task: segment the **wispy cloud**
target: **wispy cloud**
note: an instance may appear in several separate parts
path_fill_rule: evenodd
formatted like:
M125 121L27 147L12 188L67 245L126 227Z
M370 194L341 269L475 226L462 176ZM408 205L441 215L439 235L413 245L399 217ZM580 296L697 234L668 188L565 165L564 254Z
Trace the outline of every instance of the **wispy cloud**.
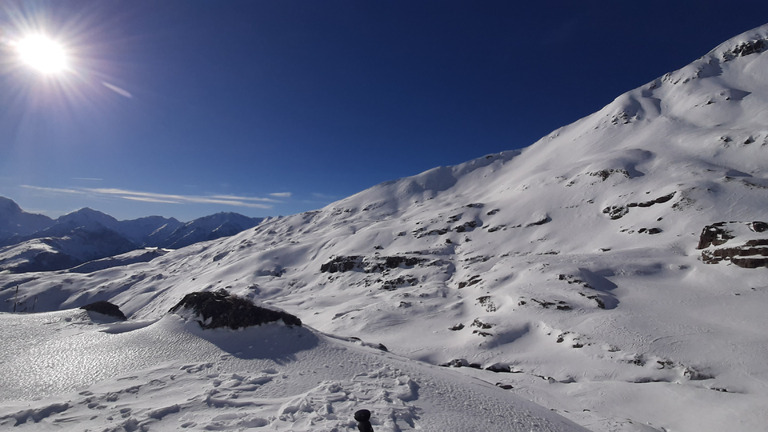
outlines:
M56 188L22 185L25 188L46 192L60 194L69 194L88 195L96 197L111 197L134 201L173 204L213 204L231 206L268 209L272 208L274 203L279 203L280 201L270 198L252 197L232 195L212 195L208 196L167 194L129 190L117 188Z
M293 195L292 194L291 192L278 192L276 193L270 193L269 195L273 197L282 198L289 198Z
M124 97L129 98L133 98L133 95L128 91L117 86L113 84L102 81L102 85L116 93Z
M86 194L86 192L81 190L75 189L62 188L42 187L35 186L29 185L21 185L21 187L28 189L44 192L63 194Z
M215 199L232 200L240 200L245 201L262 202L266 202L275 203L280 201L278 201L270 198L248 197L229 195L215 195L210 197Z

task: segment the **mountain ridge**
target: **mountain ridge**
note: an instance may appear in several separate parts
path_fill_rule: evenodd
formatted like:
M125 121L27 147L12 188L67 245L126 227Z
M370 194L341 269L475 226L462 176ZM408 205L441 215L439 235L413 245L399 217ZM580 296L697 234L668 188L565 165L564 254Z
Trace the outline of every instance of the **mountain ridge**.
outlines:
M44 216L25 212L12 200L0 196L0 270L9 270L15 272L27 272L60 270L80 265L90 261L121 255L140 248L169 249L181 248L197 242L212 240L237 233L260 223L263 218L251 218L235 213L222 212L183 223L173 218L150 216L132 220L119 221L111 216L96 210L85 208L63 215L55 220ZM129 261L135 262L138 255L150 259L154 254L146 253L133 256ZM102 261L99 267L110 261L117 266L123 260Z

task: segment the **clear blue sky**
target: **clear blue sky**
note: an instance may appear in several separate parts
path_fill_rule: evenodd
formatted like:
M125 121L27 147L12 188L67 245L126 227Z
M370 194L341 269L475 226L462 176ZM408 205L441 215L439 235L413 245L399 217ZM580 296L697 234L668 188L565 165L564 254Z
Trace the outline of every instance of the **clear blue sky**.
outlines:
M768 1L544 1L521 4L511 1L125 0L2 1L0 7L0 195L16 200L26 210L55 216L87 206L126 219L155 214L187 220L223 210L254 216L284 215L315 209L384 181L412 175L437 166L457 164L490 153L528 146L549 132L596 111L622 93L691 62L730 37L768 22ZM70 71L46 77L19 64L8 42L33 29L42 30L65 45L71 57Z

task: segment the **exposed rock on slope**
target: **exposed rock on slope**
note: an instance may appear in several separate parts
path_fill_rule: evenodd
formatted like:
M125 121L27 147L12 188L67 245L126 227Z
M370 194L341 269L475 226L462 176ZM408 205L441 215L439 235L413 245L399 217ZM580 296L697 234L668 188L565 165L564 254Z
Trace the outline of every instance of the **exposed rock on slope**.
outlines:
M740 267L747 268L768 267L768 223L760 221L752 222L721 222L706 226L702 231L697 249L703 249L701 253L702 259L705 263L712 264L728 261Z
M118 306L114 304L107 301L98 301L86 305L80 308L89 311L95 312L116 318L120 320L126 320L127 318L119 308Z
M259 325L282 320L287 326L301 326L301 320L295 316L287 313L257 306L247 299L229 294L225 289L214 292L197 292L188 294L176 305L169 311L181 315L191 312L195 315L194 319L199 323L202 328L213 328L226 327L235 329Z

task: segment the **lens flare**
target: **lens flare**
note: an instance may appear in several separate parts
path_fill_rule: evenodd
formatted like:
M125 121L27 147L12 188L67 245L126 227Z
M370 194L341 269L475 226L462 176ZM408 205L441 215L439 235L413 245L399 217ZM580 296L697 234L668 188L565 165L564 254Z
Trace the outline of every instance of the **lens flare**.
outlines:
M61 73L66 70L68 66L67 55L65 50L61 44L43 35L32 35L27 36L15 43L15 48L20 58L23 63L44 74L49 75Z

